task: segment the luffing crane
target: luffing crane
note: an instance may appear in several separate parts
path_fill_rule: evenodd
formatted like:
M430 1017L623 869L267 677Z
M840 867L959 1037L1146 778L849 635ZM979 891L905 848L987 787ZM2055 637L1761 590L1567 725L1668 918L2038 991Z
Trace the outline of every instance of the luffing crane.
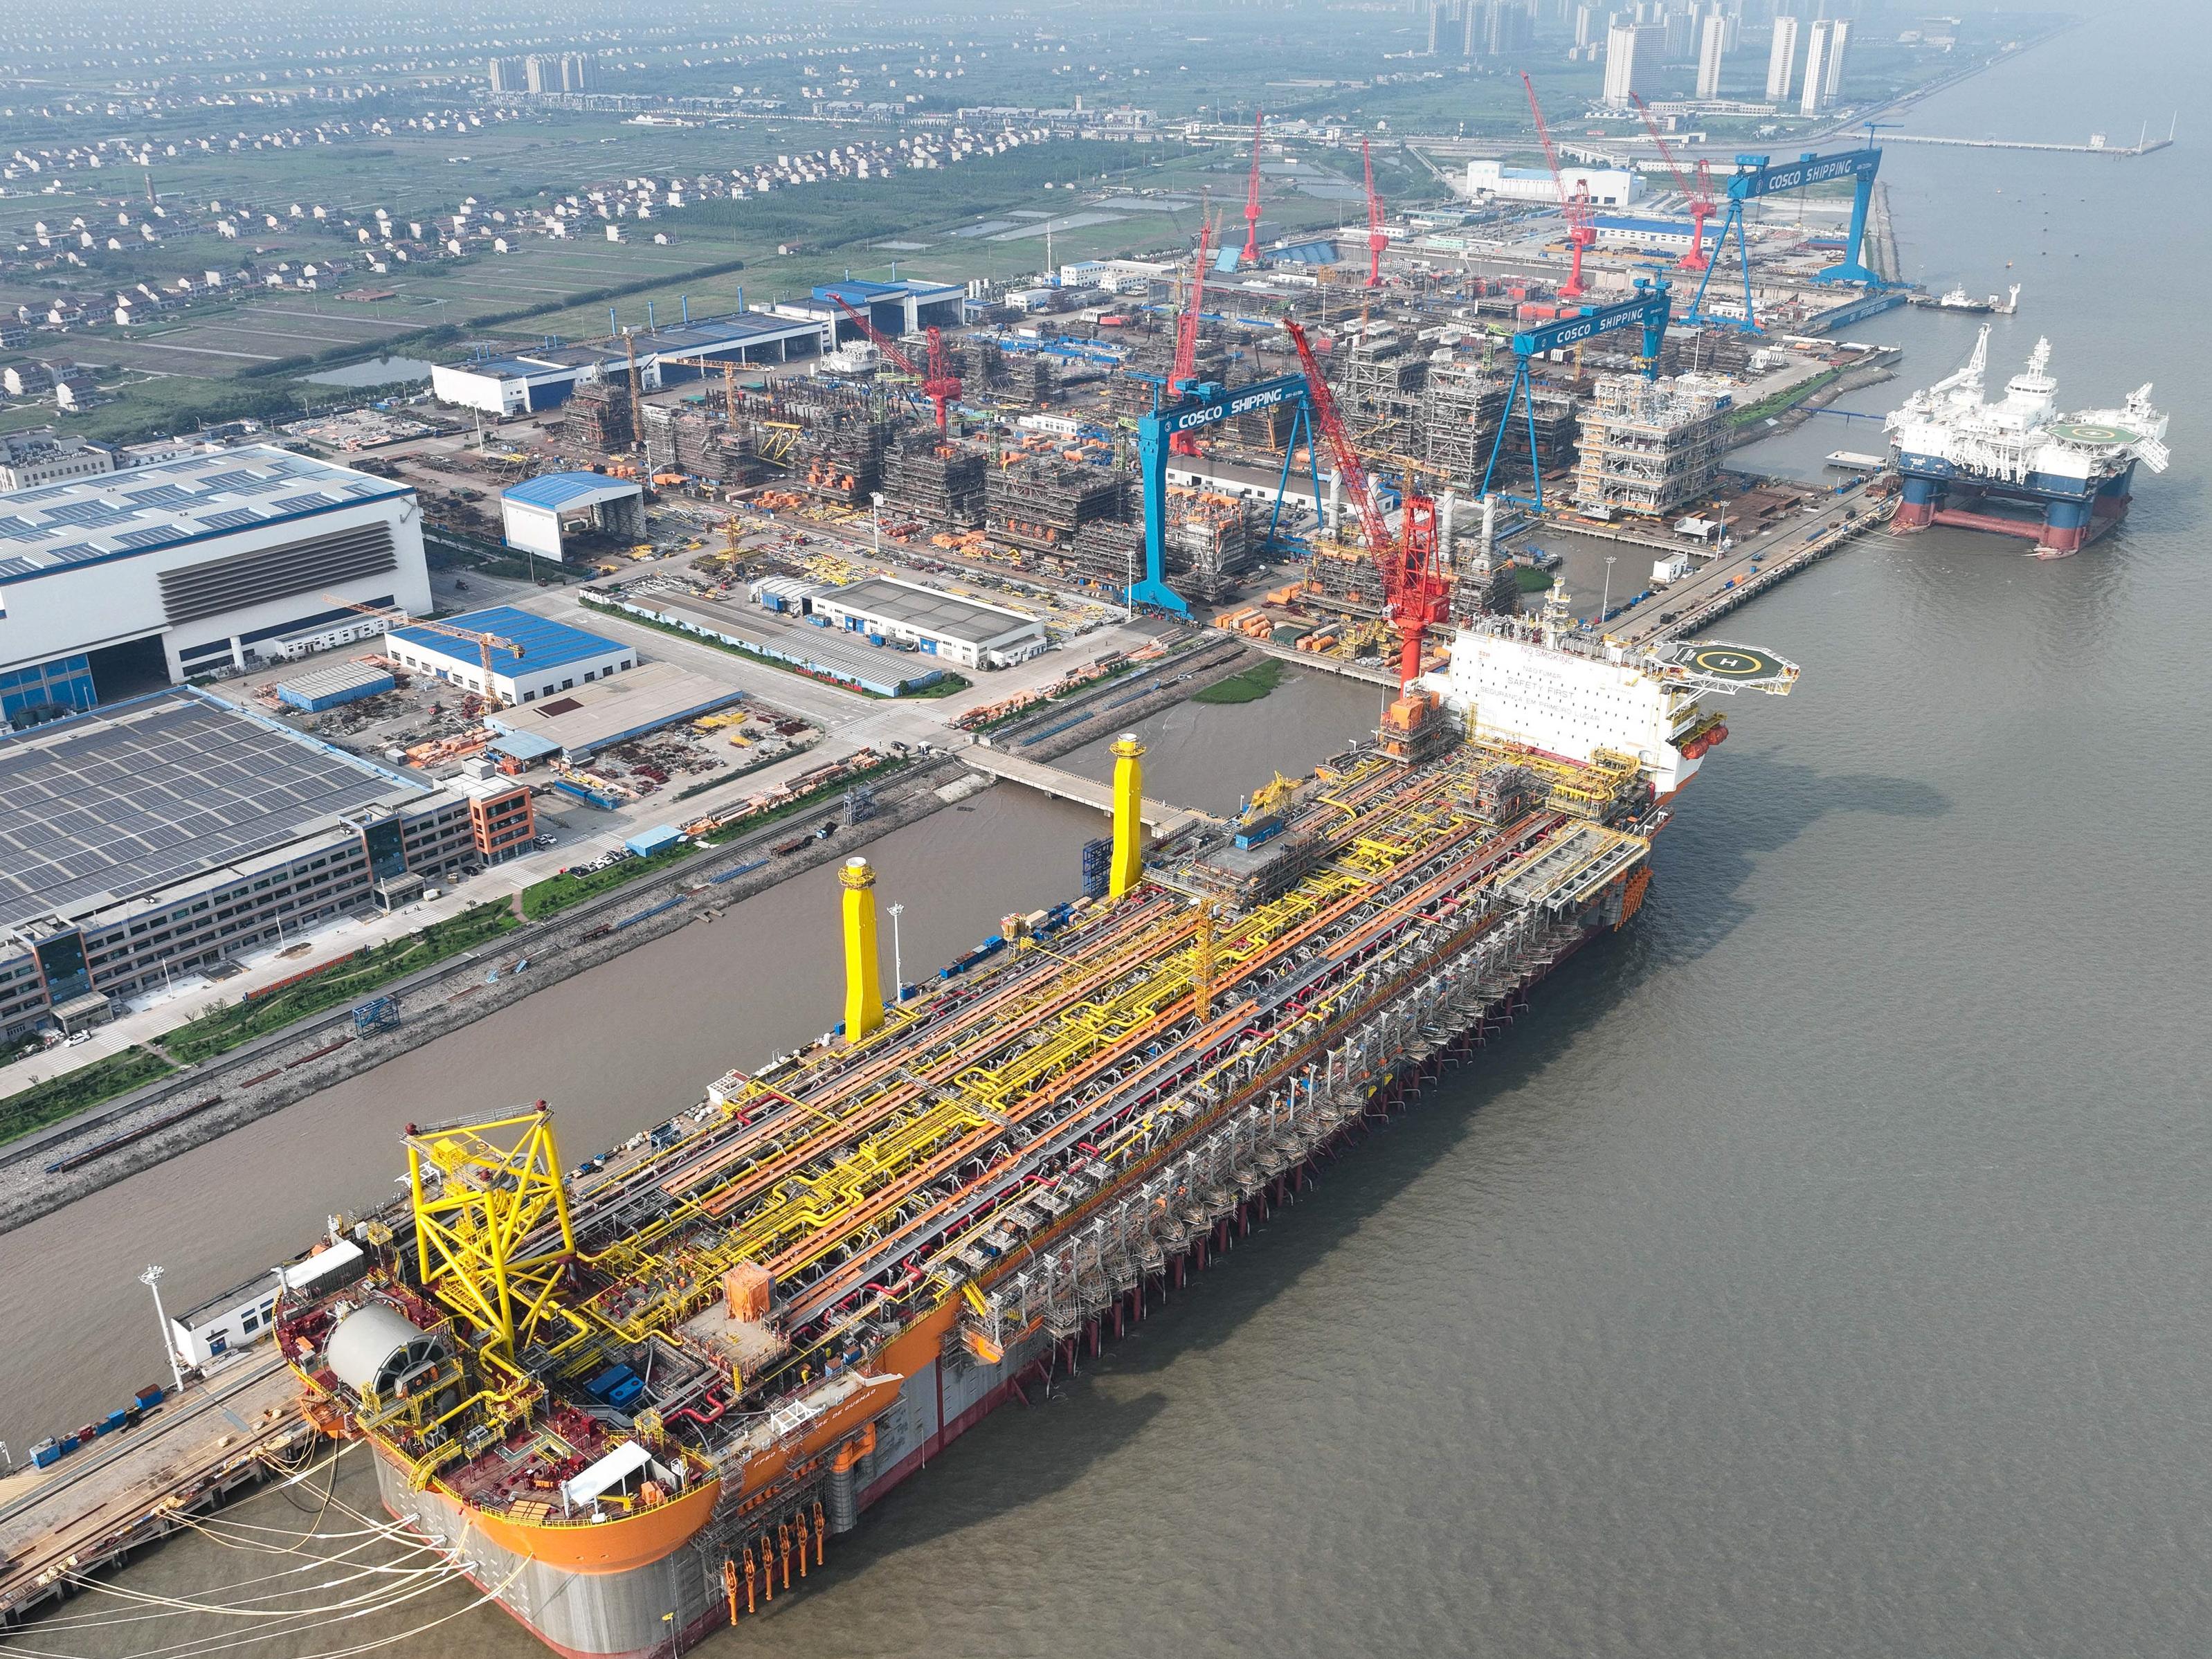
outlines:
M1697 176L1695 185L1686 178L1641 95L1632 92L1631 95L1661 155L1668 167L1678 191L1686 198L1693 223L1692 247L1678 262L1680 268L1702 272L1709 263L1704 248L1703 235L1705 225L1716 208L1708 163L1701 158L1695 162Z
M918 368L894 342L877 330L866 316L839 295L834 295L838 305L874 344L904 372L920 380L921 391L933 405L937 427L941 432L948 428L947 407L963 396L963 382L950 371L939 328L933 325L926 330L927 371Z
M374 617L386 624L387 631L404 627L473 643L477 646L482 669L483 698L494 709L504 706L495 685L492 665L493 652L501 651L520 660L526 653L517 642L492 632L465 629L434 621L411 618L407 614L380 605L354 602L327 596L335 606Z
M1176 398L1188 394L1194 384L1196 354L1200 338L1206 274L1212 251L1214 222L1211 218L1202 221L1190 290L1186 308L1179 319L1174 363L1167 386L1168 395ZM1201 454L1194 432L1178 431L1170 437L1170 450L1174 455L1195 456Z
M1420 491L1413 475L1407 476L1399 535L1394 538L1383 513L1376 501L1364 468L1342 422L1303 326L1287 319L1284 325L1297 351L1316 422L1329 444L1346 492L1358 515L1370 557L1382 578L1389 612L1402 639L1399 681L1403 693L1421 672L1425 635L1449 617L1450 582L1440 565L1436 502Z
M1586 185L1571 196L1566 188L1556 150L1529 75L1521 73L1538 134L1568 228L1572 266L1567 281L1558 291L1562 299L1580 299L1586 292L1582 278L1583 254L1595 241L1593 212Z
M1371 155L1368 142L1363 138L1362 146L1365 195L1369 224L1368 246L1370 255L1370 270L1364 284L1370 289L1380 286L1380 258L1388 244L1388 238L1384 232L1382 206L1375 185Z
M1244 212L1247 227L1247 237L1241 258L1247 265L1258 263L1260 253L1257 234L1261 215L1261 150L1264 131L1264 110L1256 112Z

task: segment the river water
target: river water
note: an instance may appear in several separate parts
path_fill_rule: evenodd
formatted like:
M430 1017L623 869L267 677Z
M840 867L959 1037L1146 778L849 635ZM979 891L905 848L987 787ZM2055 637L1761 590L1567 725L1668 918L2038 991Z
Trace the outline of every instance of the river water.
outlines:
M1896 146L1885 161L1909 267L1935 285L2025 283L2021 315L1996 325L1991 362L2009 367L2045 331L2068 404L2105 404L2155 378L2178 455L2121 531L2069 562L2037 563L2005 542L1948 531L1856 545L1729 618L1725 629L1807 665L1789 701L1747 700L1661 844L1652 896L1634 927L1567 963L1486 1061L1374 1139L1048 1403L1000 1412L836 1544L825 1576L707 1651L805 1656L1218 1652L1729 1656L2197 1654L2211 1615L2205 1361L2212 1348L2212 1123L2205 1113L2204 633L2212 587L2201 521L2212 366L2184 309L2211 252L2179 151L2127 161ZM577 1151L690 1102L714 1072L817 1030L834 1002L826 872L756 900L757 921L689 928L257 1127L0 1240L0 1390L10 1436L81 1414L86 1376L114 1391L155 1369L131 1270L155 1254L203 1290L265 1261L390 1176L401 1120L547 1094ZM2160 115L2212 72L2196 12L2136 8L1955 88L1904 118L1910 130L2072 141ZM998 912L1065 892L1090 815L997 791L879 843L884 897L909 896L908 973L990 932ZM1297 759L1269 720L1295 712L1319 755L1367 716L1364 686L1158 721L1152 793L1213 805ZM1909 345L1903 386L1947 373L1972 339L1967 319L1898 312L1854 331ZM517 1627L479 1612L411 1640L426 1655L538 1652ZM185 1543L132 1571L142 1586L204 1589L243 1571L227 1553ZM1856 424L1822 416L1748 459L1810 470L1828 448L1871 447ZM142 1653L157 1644L131 1626L27 1643L56 1653ZM449 1589L340 1634L392 1634L463 1606ZM264 1650L319 1654L329 1632ZM1878 410L1899 386L1846 401Z

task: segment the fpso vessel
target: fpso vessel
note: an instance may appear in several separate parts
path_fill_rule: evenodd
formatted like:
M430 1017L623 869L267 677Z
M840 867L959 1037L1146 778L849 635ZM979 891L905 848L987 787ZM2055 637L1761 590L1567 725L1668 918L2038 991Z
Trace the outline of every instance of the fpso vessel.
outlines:
M753 1074L726 1073L701 1104L629 1148L564 1174L544 1109L407 1133L411 1200L353 1229L365 1250L354 1283L280 1310L278 1340L325 1431L370 1443L386 1505L451 1551L478 1586L555 1650L594 1659L678 1649L793 1590L864 1509L1003 1401L1075 1362L1297 1188L1316 1153L1474 1052L1563 957L1637 913L1653 835L1723 728L1710 693L1790 689L1796 668L1753 647L1716 643L1627 648L1567 632L1562 600L1540 622L1494 623L1456 635L1448 665L1394 703L1378 736L1300 780L1270 782L1234 823L1206 825L1142 862L1137 744L1120 744L1114 892L1042 912L887 1008L876 993L872 896L861 860L844 872L849 1015L844 1031Z

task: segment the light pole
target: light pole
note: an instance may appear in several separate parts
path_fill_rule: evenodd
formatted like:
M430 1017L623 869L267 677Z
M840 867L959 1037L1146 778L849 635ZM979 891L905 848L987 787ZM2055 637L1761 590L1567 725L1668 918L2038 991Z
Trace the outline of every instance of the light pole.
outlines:
M163 1309L157 1283L165 1271L158 1265L149 1264L140 1277L141 1282L146 1285L152 1292L165 1354L170 1364L175 1389L181 1394L184 1385L181 1370L170 1334L169 1324Z
M873 554L879 558L881 551L880 544L881 530L880 522L880 509L884 499L884 494L879 491L871 493L873 538Z
M895 989L894 1006L902 1001L903 989L902 963L900 934L900 921L904 907L902 902L894 902L888 907L888 913L892 921L893 933Z
M1617 556L1609 556L1605 558L1606 573L1601 598L1599 626L1602 631L1609 606L1609 589L1611 572Z

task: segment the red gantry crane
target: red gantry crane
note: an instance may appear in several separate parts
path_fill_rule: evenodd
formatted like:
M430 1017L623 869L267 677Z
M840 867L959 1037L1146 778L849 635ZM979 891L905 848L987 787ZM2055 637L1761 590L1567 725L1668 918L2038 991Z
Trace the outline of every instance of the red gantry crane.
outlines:
M1399 536L1394 538L1302 326L1294 321L1285 321L1302 365L1315 420L1330 447L1346 492L1358 514L1370 559L1382 578L1389 614L1401 636L1400 681L1402 694L1421 671L1425 635L1449 618L1450 583L1439 562L1436 502L1419 490L1415 478L1408 472Z
M1368 246L1370 255L1370 271L1364 285L1371 289L1380 286L1379 270L1381 256L1388 246L1388 238L1384 232L1382 204L1376 188L1369 142L1364 139L1362 145L1365 195L1369 222Z
M1188 394L1195 380L1195 358L1200 338L1206 276L1212 252L1215 222L1210 217L1202 220L1193 276L1185 310L1179 319L1174 362L1166 389L1170 398ZM1179 431L1170 435L1170 453L1188 457L1201 455L1194 433Z
M894 342L876 329L866 316L840 296L833 296L841 308L885 355L904 372L918 379L922 392L933 404L936 425L941 432L948 428L947 407L963 396L963 380L950 370L940 330L933 325L927 329L927 371L918 368Z
M1264 110L1256 113L1244 212L1247 227L1247 236L1241 259L1248 265L1256 264L1260 256L1257 232L1261 216L1261 149L1264 129Z
M1586 185L1571 196L1565 186L1557 153L1530 77L1525 71L1521 74L1536 128L1567 224L1572 263L1568 280L1559 290L1561 299L1579 300L1587 292L1581 278L1584 252L1595 240L1593 212Z
M1686 198L1693 222L1692 248L1677 262L1680 268L1694 271L1703 271L1709 263L1702 237L1706 221L1717 209L1708 164L1702 158L1696 162L1697 179L1695 185L1686 178L1641 95L1630 93L1657 149L1668 167L1678 191Z

